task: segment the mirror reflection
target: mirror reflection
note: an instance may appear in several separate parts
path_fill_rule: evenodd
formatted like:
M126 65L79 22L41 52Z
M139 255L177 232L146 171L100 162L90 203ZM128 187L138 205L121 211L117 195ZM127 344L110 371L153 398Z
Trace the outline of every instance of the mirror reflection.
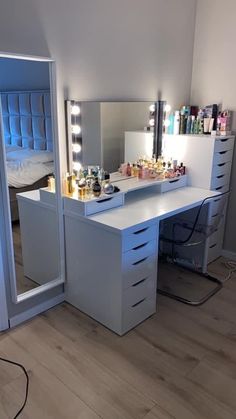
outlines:
M80 102L81 112L82 157L82 165L98 165L103 167L108 172L116 172L123 161L134 161L145 154L147 156L152 157L153 151L153 139L152 108L153 102ZM139 137L137 133L142 133L146 132L148 140L145 143L145 147L143 141L138 141Z
M14 267L11 281L15 281L16 293L18 295L47 283L59 277L59 237L55 194L47 193L48 183L51 191L55 190L54 165L54 143L52 133L50 93L50 83L49 62L44 62L6 58L0 58L0 89L5 152L6 160L5 164L9 196L9 203L11 215L12 241L13 247L12 262Z

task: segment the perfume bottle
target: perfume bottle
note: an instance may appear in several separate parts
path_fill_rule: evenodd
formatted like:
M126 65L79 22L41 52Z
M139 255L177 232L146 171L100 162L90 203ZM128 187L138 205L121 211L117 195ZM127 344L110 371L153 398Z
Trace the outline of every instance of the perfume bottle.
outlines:
M101 185L98 180L98 177L96 177L94 182L93 185L92 190L93 188L93 193L95 197L99 197L101 194L101 189L102 191Z

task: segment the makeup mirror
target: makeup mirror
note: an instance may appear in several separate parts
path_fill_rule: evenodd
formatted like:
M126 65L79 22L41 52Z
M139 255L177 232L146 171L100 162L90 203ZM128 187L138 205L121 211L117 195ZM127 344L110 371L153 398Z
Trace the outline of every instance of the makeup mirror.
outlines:
M59 189L58 145L55 139L56 125L53 62L49 59L39 59L17 58L2 56L0 60L1 133L0 149L1 169L1 174L5 184L4 212L7 225L9 271L11 291L13 302L17 303L50 289L64 282L62 263L63 259L61 241L62 226L59 217L58 199ZM51 193L47 193L48 185Z
M153 154L153 108L154 102L149 101L129 102L81 102L70 100L67 104L69 163L70 172L73 168L72 161L76 161L84 165L99 165L109 172L116 172L123 161L134 161L144 155L151 158ZM79 107L79 115L73 115L73 106ZM139 134L140 132L140 139L145 133L146 141L139 141ZM77 156L73 152L73 146L78 149ZM73 126L80 127L73 134Z

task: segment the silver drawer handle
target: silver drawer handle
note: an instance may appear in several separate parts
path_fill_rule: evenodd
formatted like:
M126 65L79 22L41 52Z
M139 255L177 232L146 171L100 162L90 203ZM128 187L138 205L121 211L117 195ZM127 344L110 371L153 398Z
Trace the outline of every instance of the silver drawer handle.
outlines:
M226 163L222 163L220 164L219 164L216 166L220 167L224 166Z
M99 203L97 204L102 203L109 201L113 199L113 197L109 197L107 198L101 199L96 201L96 203Z
M212 248L211 249L215 247L217 244L214 244L208 247Z
M226 151L222 151L218 153L222 155L227 153L227 149Z
M179 178L177 179L171 180L167 183L171 183L169 184L177 182L181 179Z
M145 261L145 259L146 261L148 257L146 257L138 261L133 263L133 266L137 265Z
M222 178L226 175L224 174L220 175L218 175L217 178L218 179Z
M146 229L147 231L149 227L145 227L147 228L144 228L133 233L133 234L137 235L142 233L146 231Z
M149 243L147 241L146 243L139 245L133 248L132 250L136 250L140 249L144 247Z
M214 189L217 190L217 191L222 189L224 187L222 186L218 187Z
M132 305L132 309L133 308L139 305L144 301L145 301L145 298Z
M143 279L132 285L132 287L135 287L141 284L142 283L143 283L148 279L146 278Z

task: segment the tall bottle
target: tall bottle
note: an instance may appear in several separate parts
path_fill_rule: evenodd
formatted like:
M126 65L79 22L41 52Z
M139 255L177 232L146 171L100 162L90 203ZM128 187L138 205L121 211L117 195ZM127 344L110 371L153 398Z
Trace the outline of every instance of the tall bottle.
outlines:
M177 109L177 111L175 111L174 124L174 135L178 135L179 134L180 124L180 113Z

